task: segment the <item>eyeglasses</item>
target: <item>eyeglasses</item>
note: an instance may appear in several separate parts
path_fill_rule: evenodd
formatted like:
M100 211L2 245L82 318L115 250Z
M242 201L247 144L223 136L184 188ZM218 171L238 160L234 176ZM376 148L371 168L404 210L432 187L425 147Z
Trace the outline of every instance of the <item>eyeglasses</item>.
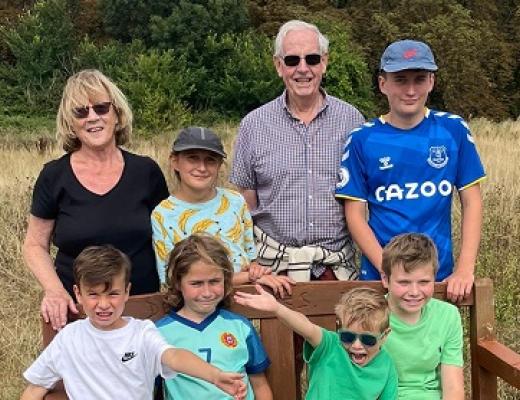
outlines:
M303 57L301 57L297 55L288 55L283 57L283 60L286 66L291 67L293 67L299 65L301 59L304 59L307 65L312 66L318 65L321 61L321 55L319 54L308 54Z
M91 106L91 107L98 116L104 115L108 113L110 109L110 107L112 103L110 102L100 102L102 103L97 103ZM77 107L73 108L72 112L75 117L78 118L86 118L89 114L89 112L90 106L85 106L81 107Z
M354 343L358 337L362 344L366 346L371 347L377 344L378 340L382 338L385 334L385 332L381 333L378 337L372 334L366 333L360 333L354 332L347 330L342 329L338 331L340 339L343 343L350 344Z

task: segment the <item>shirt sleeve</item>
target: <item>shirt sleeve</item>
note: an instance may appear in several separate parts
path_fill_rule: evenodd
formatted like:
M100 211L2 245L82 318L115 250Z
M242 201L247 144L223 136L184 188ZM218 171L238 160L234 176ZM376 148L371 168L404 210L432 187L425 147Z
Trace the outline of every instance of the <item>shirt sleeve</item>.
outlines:
M368 197L368 190L366 178L366 167L363 155L362 141L358 132L359 128L355 128L348 137L345 146L344 152L341 159L339 175L339 180L336 186L336 197L345 199L366 201Z
M54 179L50 176L51 172L49 166L45 164L37 179L33 191L31 210L31 214L37 217L45 219L55 219L58 213L58 205L53 193L53 183Z
M230 182L240 188L253 190L256 189L256 176L254 170L254 159L253 148L250 137L252 128L249 125L249 119L247 116L240 124L234 148L234 154L232 168L230 176Z
M165 274L169 255L173 248L173 241L165 225L165 217L161 209L161 204L154 209L151 215L152 235L152 239L156 262L156 266L161 283L165 283Z
M462 350L463 340L463 334L460 314L458 310L455 306L450 305L450 313L446 317L446 326L447 328L445 342L441 350L441 357L440 362L443 364L453 365L463 367L463 354Z
M24 378L29 382L34 385L40 386L50 390L55 386L58 381L62 379L62 377L58 370L57 362L61 359L61 353L63 349L63 345L61 343L61 330L33 363L23 374Z
M245 320L245 322L249 328L249 333L246 339L246 343L248 351L249 356L248 361L245 366L247 374L255 374L264 372L268 367L270 365L270 361L265 350L263 345L256 331L252 325L249 321Z
M484 169L475 145L474 139L469 129L467 124L461 117L454 123L458 123L457 127L460 133L460 142L457 172L455 183L457 189L462 190L482 179L485 175Z
M147 355L151 365L149 366L152 370L154 375L160 375L165 379L171 379L175 377L177 373L166 365L162 364L161 360L163 353L169 349L174 349L174 347L168 344L159 331L151 321L145 321L145 326L143 330L143 342L145 346L145 354Z
M169 196L169 192L165 178L160 168L156 162L150 159L151 165L150 171L149 190L150 197L149 200L150 201L149 206L150 211L154 209L161 201L165 199Z
M331 344L331 339L330 332L323 328L322 329L322 338L320 343L316 347L312 347L311 344L304 340L303 358L306 363L311 364L315 364L319 362L320 358L324 355L326 350Z

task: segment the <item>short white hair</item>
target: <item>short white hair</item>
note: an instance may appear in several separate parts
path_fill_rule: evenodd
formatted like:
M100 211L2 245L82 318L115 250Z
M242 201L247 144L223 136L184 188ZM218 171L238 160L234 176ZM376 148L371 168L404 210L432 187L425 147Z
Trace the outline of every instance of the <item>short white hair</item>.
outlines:
M275 47L274 56L279 57L283 56L283 40L287 34L291 31L298 31L309 30L314 32L317 34L319 49L321 55L328 53L329 41L319 30L315 25L299 20L291 20L282 25L279 30L274 43Z

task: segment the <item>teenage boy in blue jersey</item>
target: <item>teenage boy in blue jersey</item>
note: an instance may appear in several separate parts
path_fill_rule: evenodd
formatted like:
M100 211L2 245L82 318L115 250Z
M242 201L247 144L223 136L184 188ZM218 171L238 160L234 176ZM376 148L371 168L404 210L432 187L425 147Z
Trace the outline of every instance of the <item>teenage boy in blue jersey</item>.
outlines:
M393 43L387 47L381 59L379 82L379 89L388 98L389 112L353 130L347 141L341 163L340 178L336 190L336 197L345 200L345 216L353 238L362 251L361 280L380 280L383 247L398 233L419 232L429 235L436 244L439 254L439 269L435 280L448 282L448 298L456 303L471 291L482 222L482 201L479 184L485 174L471 134L465 121L459 116L426 108L427 97L434 87L434 72L438 69L431 50L425 43L411 40L401 40ZM458 191L462 210L461 239L460 253L454 269L451 233L451 204L454 187ZM365 218L367 204L370 219Z

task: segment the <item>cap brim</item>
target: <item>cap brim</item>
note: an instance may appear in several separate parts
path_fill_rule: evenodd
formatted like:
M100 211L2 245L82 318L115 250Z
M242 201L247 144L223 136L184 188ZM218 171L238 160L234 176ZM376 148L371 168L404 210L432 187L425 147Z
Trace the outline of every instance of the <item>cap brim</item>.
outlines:
M424 70L433 72L438 70L438 69L437 65L433 64L429 64L419 63L415 64L411 63L404 65L400 64L392 65L388 65L381 68L383 71L388 72L397 72L407 70Z
M194 145L188 145L184 146L180 145L182 146L175 146L173 147L173 151L180 152L180 151L193 150L195 149L200 150L206 150L217 154L223 157L223 158L227 158L227 156L225 152L214 149L206 146Z

